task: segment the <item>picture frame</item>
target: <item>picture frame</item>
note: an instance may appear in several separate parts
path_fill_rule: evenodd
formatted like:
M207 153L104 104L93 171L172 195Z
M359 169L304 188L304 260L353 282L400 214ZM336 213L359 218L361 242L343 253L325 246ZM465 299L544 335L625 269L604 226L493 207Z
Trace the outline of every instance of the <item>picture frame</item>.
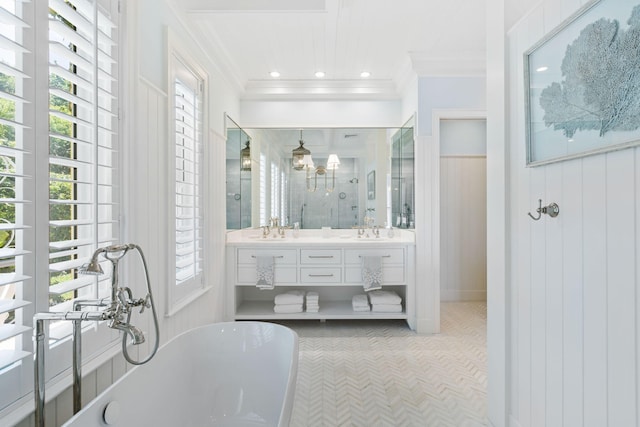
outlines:
M376 195L375 192L376 191L375 186L375 170L373 170L367 174L367 196L368 200L375 200Z
M625 2L613 0L591 0L524 53L525 120L526 142L526 165L532 167L635 146L640 144L640 83L640 53L635 43L631 42L630 28L640 29L640 0Z

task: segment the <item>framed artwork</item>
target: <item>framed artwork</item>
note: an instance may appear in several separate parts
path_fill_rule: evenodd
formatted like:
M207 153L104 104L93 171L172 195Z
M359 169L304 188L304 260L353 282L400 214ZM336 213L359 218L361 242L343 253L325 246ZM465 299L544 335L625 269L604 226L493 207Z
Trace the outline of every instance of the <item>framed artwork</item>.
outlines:
M640 1L592 0L537 43L524 54L527 166L536 166L608 151L621 149L640 144L640 5Z
M367 174L367 196L368 200L374 200L375 198L375 170L373 170Z

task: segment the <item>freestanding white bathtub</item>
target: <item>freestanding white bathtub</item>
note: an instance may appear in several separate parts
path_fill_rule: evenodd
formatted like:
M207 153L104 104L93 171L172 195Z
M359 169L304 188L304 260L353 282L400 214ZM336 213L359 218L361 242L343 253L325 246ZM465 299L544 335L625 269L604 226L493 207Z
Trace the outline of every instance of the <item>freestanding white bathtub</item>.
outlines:
M264 322L229 322L211 324L185 332L164 345L150 362L132 369L74 416L64 426L82 427L111 425L116 426L192 427L219 426L288 426L292 409L298 361L298 338L295 332L283 326Z

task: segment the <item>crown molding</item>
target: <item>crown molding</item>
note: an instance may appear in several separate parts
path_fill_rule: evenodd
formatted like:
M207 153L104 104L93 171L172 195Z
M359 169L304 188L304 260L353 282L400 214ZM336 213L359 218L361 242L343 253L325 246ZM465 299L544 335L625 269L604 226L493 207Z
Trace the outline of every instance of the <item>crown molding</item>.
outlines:
M254 100L265 99L381 99L400 99L396 84L391 80L278 80L249 80L245 86L241 99L250 99Z

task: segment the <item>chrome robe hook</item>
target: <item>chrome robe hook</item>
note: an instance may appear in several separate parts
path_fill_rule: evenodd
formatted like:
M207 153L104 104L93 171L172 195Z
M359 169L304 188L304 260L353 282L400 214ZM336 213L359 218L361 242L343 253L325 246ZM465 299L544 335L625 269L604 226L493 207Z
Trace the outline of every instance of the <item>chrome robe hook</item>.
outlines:
M537 217L533 215L529 212L528 214L534 221L540 220L542 214L547 214L553 218L557 217L559 213L559 207L556 203L552 203L546 206L542 207L542 201L543 200L539 199L539 206L536 211Z

